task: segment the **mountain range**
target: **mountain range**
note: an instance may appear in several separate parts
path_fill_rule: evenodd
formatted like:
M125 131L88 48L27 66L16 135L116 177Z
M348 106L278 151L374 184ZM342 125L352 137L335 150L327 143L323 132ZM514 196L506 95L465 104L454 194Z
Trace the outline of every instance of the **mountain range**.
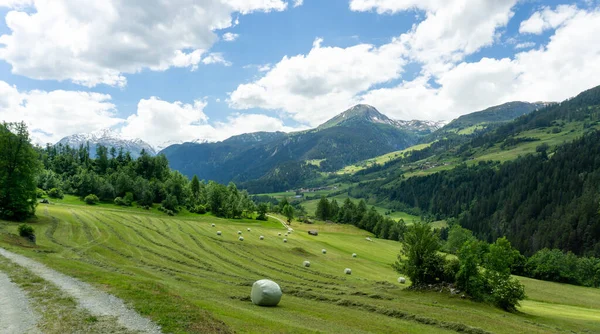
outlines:
M171 167L188 176L197 175L200 179L214 180L221 182L233 181L247 188L258 191L254 185L259 183L261 190L279 191L297 186L303 180L316 177L321 172L330 172L357 161L414 145L423 137L432 133L440 128L442 124L422 121L395 121L382 114L373 107L366 105L357 105L333 118L314 129L294 133L272 132L260 132L235 136L221 142L197 144L187 143L171 146L161 151L168 159Z
M106 146L109 150L114 147L118 152L121 148L125 152L129 152L134 159L140 156L141 151L144 150L151 155L155 155L156 153L155 149L150 145L141 139L125 139L118 132L108 129L103 129L96 132L75 134L61 139L56 145L70 146L78 149L81 145L86 146L89 142L89 149L90 157L96 157L96 150L99 145Z

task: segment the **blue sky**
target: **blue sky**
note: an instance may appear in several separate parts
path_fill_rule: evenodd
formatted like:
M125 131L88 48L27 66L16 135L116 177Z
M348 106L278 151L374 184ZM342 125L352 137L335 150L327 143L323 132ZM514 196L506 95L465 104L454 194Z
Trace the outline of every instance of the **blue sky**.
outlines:
M598 1L436 0L305 0L300 2L279 0L175 0L166 5L160 1L82 0L0 0L0 66L0 119L9 121L26 120L37 142L54 142L67 135L113 127L127 137L139 137L156 146L197 139L221 140L235 134L252 131L291 131L315 126L357 103L370 103L391 118L445 120L511 100L562 100L600 83L600 18ZM225 41L226 33L235 34L235 40Z

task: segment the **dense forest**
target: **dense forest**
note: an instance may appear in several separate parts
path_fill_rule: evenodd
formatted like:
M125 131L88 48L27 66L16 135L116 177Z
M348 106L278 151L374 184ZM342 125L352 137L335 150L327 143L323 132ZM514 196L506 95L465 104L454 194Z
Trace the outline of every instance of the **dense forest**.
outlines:
M364 183L352 192L356 196L376 196L379 200L386 201L397 208L415 207L438 218L457 217L461 225L471 230L480 238L491 241L505 235L517 249L529 255L543 248L557 248L582 254L600 255L600 217L599 213L600 161L600 132L594 132L578 140L558 148L549 159L545 146L538 147L538 153L499 165L495 163L482 163L469 167L463 165L452 170L421 177L415 177L404 180L396 180L391 187L388 181Z

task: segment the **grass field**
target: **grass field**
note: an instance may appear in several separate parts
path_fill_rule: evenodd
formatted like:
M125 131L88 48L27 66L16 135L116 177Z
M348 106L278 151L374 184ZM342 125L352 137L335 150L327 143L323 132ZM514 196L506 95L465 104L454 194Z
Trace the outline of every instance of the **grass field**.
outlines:
M244 333L440 333L462 331L474 333L525 333L600 332L600 290L522 279L531 299L524 302L520 313L507 313L493 307L435 292L420 293L407 291L396 280L398 276L389 265L395 260L400 248L400 243L375 239L372 243L365 240L370 234L352 227L333 224L305 225L293 222L294 231L285 244L277 234L286 230L277 222L229 221L208 216L196 217L168 217L149 212L67 204L39 205L37 219L31 222L38 237L37 247L15 236L17 223L0 222L0 247L28 256L52 268L85 281L124 300L131 306L163 327L164 332L183 333L235 332ZM285 295L277 308L263 308L255 306L248 300L253 281L263 278L273 279L281 285ZM11 272L16 269L1 261L0 270ZM318 237L308 236L307 229L318 229ZM242 230L246 241L238 241L237 230ZM311 268L302 267L303 260L311 261ZM343 275L344 268L352 268L352 275ZM216 230L224 231L221 237L216 236ZM266 240L260 241L258 235L264 235ZM321 254L321 248L327 249L327 254Z
M404 157L405 154L411 151L417 151L428 147L433 143L428 143L426 144L420 144L412 146L403 150L391 152L380 156L362 161L346 167L336 172L338 174L352 174L365 169L372 166L376 165L380 165L384 164L389 161Z

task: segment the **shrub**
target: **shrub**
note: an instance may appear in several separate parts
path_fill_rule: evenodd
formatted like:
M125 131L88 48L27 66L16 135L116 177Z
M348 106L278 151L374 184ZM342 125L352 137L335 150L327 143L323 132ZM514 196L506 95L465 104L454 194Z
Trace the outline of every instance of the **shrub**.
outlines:
M99 202L99 198L95 195L94 194L90 194L84 198L84 202L89 205L94 205L98 203Z
M27 224L22 224L18 226L18 232L21 237L25 237L26 238L31 239L31 237L35 235L35 233L34 228Z
M168 195L165 200L163 200L161 204L164 208L172 211L177 212L177 207L179 204L177 198L173 195Z
M517 306L519 305L519 301L526 298L524 287L518 280L507 275L492 271L486 272L487 283L491 291L490 297L492 302L497 306L507 311L515 311Z
M61 190L57 188L53 188L48 191L48 196L51 198L62 199L64 198L64 194L63 194L62 190Z
M48 195L47 194L43 189L37 188L36 191L36 197L39 198L43 198Z
M198 214L205 214L207 211L206 206L200 204L195 206L190 209L190 212Z
M125 195L125 197L123 199L125 203L129 206L133 203L134 199L134 197L132 193L131 192L127 192Z

